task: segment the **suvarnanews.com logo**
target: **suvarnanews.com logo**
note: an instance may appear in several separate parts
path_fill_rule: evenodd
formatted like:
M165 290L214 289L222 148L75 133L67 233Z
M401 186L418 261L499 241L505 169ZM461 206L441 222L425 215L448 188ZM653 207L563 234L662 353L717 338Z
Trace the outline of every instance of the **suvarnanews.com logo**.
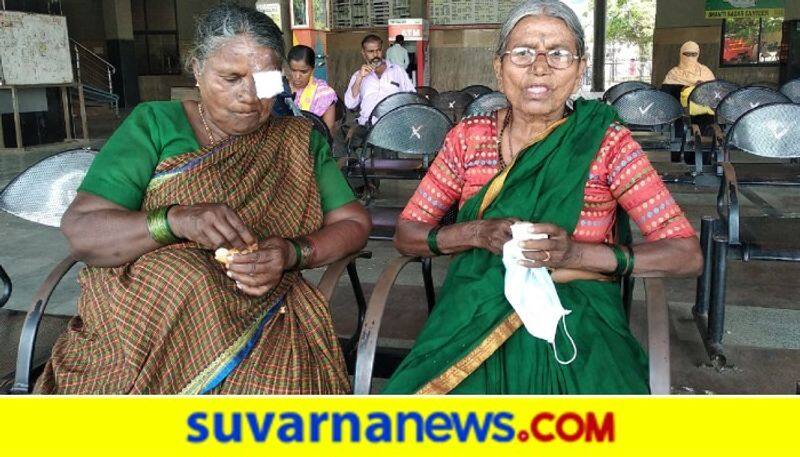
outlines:
M375 411L368 413L342 412L310 412L306 413L286 412L194 412L187 417L188 443L275 443L403 443L492 442L499 443L522 442L577 442L612 443L616 440L614 412L540 412L532 414L523 427L515 427L515 415L507 411L479 413L471 412L467 413L439 411L427 413L410 412L396 412L388 413Z

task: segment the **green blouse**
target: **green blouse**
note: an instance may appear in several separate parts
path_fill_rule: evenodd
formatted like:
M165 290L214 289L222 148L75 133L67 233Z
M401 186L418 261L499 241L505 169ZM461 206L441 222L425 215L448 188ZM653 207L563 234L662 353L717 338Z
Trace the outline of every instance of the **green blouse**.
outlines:
M137 106L108 140L94 160L78 191L86 192L106 199L131 210L139 210L146 190L158 163L170 157L200 149L180 101L158 101L141 103ZM327 213L355 200L354 195L333 159L326 139L317 130L312 130L309 145L309 152L314 158L314 170L323 212Z

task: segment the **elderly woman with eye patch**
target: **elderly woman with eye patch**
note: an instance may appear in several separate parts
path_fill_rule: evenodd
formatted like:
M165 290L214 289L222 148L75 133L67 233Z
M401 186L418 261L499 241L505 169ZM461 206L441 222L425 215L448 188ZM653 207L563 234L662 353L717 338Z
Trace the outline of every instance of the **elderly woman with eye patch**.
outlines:
M529 1L520 4L503 24L493 65L499 88L510 101L510 108L463 119L448 135L444 145L400 218L394 244L404 255L454 255L437 304L412 349L385 387L384 393L471 394L648 393L647 355L630 332L621 301L620 276L691 276L699 273L703 261L694 231L638 145L609 105L579 99L570 105L569 98L578 88L586 66L583 30L574 12L559 0ZM524 324L504 289L507 269L547 267L560 307L540 300L523 300L519 310L534 318ZM628 241L628 218L640 229L645 240L632 246ZM460 207L456 224L440 226L441 219L453 204ZM504 263L503 249L522 251L515 263ZM549 326L554 341L548 341L540 325ZM521 221L513 230L523 233L512 241L512 225Z
M200 88L200 102L144 102L135 109L99 152L61 224L74 256L87 264L78 277L82 289L77 314L53 348L52 356L36 386L37 393L101 393L341 394L351 389L325 298L303 279L300 270L332 263L363 247L370 229L369 217L353 195L331 157L327 142L302 118L269 116L275 94L281 91L283 44L280 30L267 16L248 8L225 4L210 9L198 22L195 48L189 63ZM215 260L215 250L222 248L238 254L220 256L222 263Z

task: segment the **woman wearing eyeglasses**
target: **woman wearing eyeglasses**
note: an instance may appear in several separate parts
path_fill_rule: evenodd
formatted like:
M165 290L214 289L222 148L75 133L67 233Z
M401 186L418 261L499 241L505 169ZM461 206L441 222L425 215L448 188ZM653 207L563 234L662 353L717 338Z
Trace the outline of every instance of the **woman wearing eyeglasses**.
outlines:
M696 276L703 264L695 233L629 131L619 123L616 112L606 104L579 99L568 109L567 101L578 88L586 66L583 31L574 12L560 1L526 1L512 12L502 28L493 66L499 86L512 107L464 119L448 134L443 147L400 218L395 243L402 253L415 256L454 255L446 280L433 311L412 350L388 382L384 393L483 394L610 393L648 393L647 355L630 332L621 301L619 277L631 273L636 276ZM531 334L505 296L504 244L512 239L511 225L516 221L533 222L530 231L547 236L543 239L519 242L523 257L516 265L550 270L560 304L569 314L558 320L553 344ZM643 242L632 245L624 244L629 215L645 237ZM440 227L439 223L453 204L459 205L458 223Z

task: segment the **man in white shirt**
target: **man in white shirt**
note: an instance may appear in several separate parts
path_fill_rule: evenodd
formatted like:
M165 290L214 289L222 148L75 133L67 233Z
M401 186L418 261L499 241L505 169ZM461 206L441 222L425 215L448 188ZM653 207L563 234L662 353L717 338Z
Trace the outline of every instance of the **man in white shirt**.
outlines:
M362 41L362 55L366 63L352 75L344 99L344 103L348 109L355 109L360 106L360 114L357 123L362 126L367 124L370 114L377 103L390 95L400 92L415 92L415 87L404 70L400 67L383 59L382 46L382 39L375 35L368 35Z
M386 53L386 59L390 62L401 67L405 70L408 70L409 60L409 53L404 47L404 37L402 34L398 34L395 39L395 44L389 47Z

